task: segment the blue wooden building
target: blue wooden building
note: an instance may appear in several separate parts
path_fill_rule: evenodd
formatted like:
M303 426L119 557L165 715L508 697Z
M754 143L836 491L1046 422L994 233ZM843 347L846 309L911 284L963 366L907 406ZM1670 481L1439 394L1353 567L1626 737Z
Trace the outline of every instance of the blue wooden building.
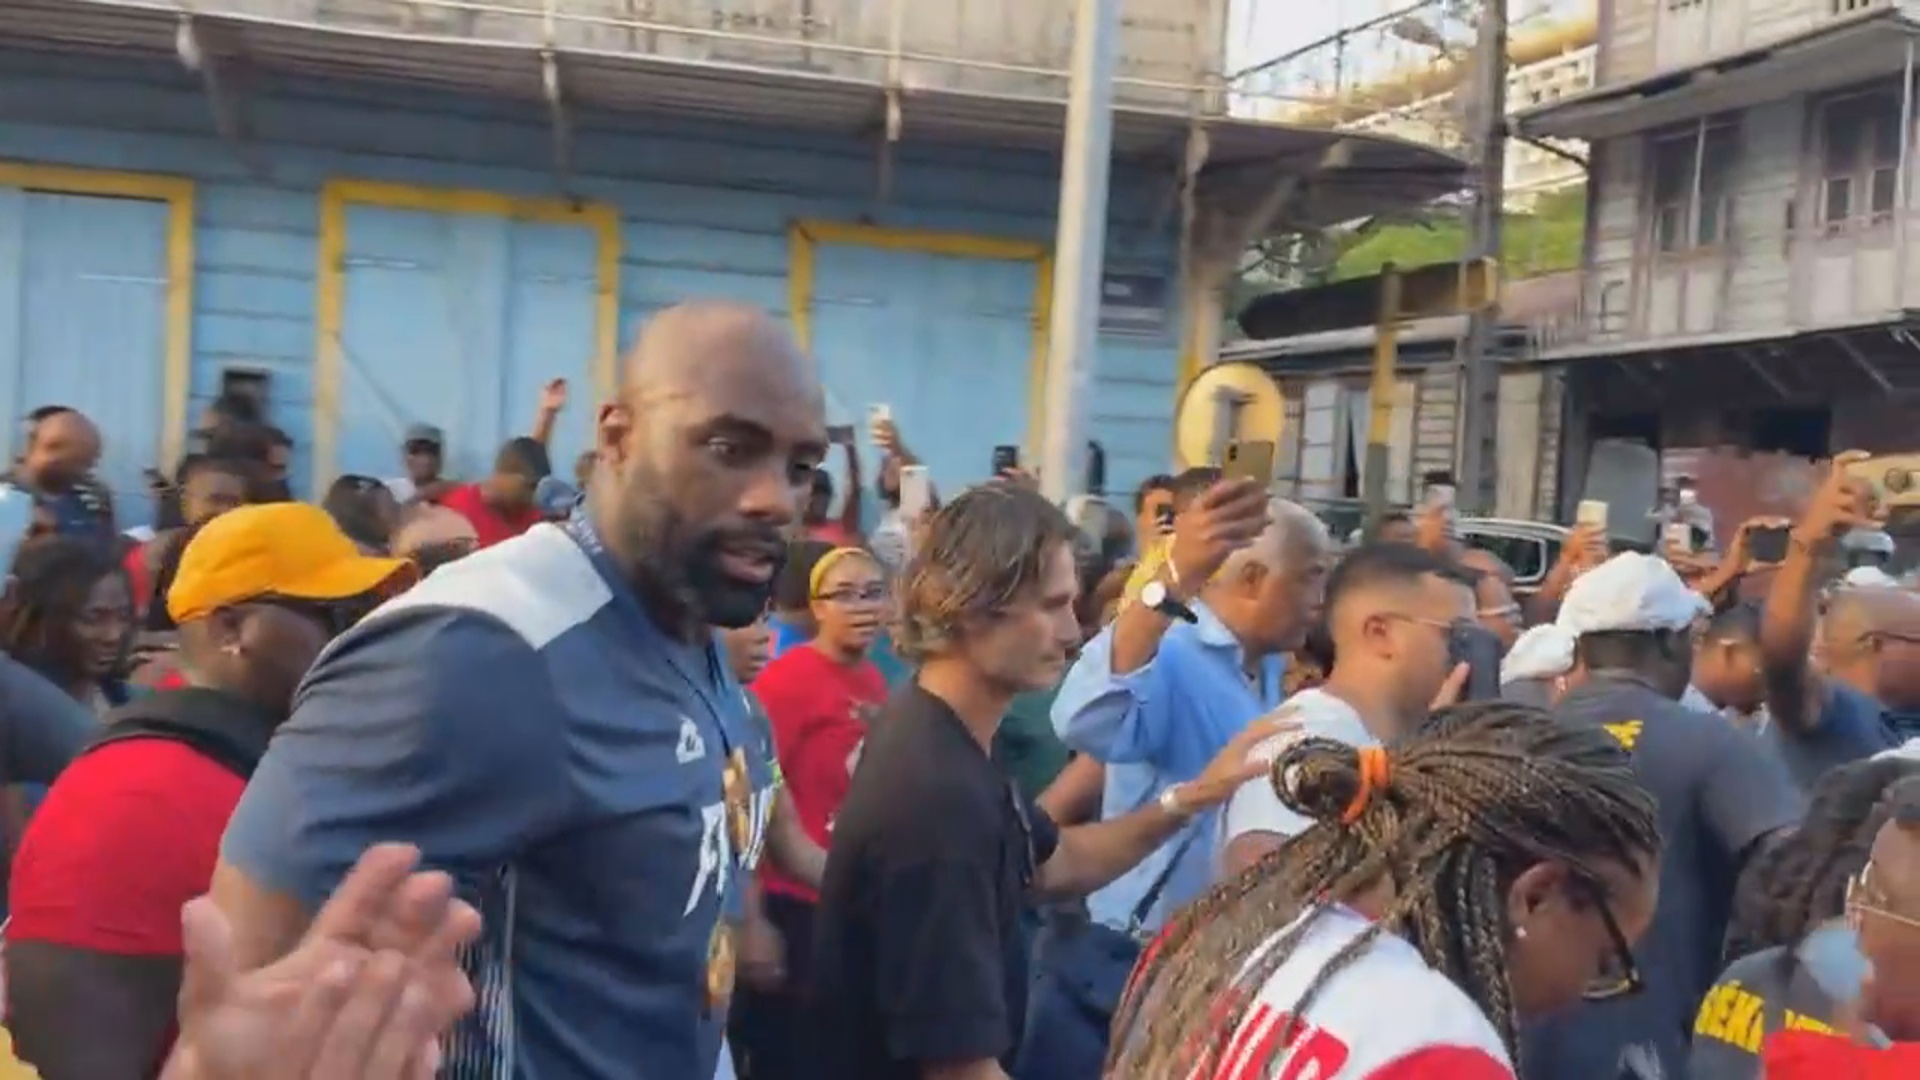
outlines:
M617 354L649 312L686 298L729 297L780 312L821 359L831 410L850 421L884 401L945 488L978 478L995 443L1038 447L1065 64L1007 73L962 53L937 62L893 39L888 50L862 47L856 26L791 32L768 15L733 55L717 51L741 22L712 2L664 30L612 0L534 0L516 23L512 6L402 0L231 0L188 6L128 0L12 0L0 32L0 416L61 402L95 415L108 435L104 475L122 493L138 489L141 468L174 461L199 410L227 387L257 391L296 444L296 486L312 492L340 473L397 474L401 430L420 420L446 429L453 472L477 475L502 440L528 427L544 380L569 377L576 399L555 440L557 462L584 448L594 401L612 388ZM1117 490L1169 464L1171 407L1180 381L1215 353L1221 267L1268 225L1338 220L1430 197L1457 182L1457 162L1402 142L1244 120L1216 70L1178 81L1125 80L1117 115L1107 267L1113 300L1088 409Z

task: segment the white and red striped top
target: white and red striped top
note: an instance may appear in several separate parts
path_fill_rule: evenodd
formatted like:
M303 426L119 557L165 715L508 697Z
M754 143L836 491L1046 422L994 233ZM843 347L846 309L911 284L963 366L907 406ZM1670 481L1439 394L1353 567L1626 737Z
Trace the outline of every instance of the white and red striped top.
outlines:
M1308 1007L1301 1024L1289 1023L1291 1013L1309 984L1338 951L1368 927L1368 921L1350 909L1338 907L1324 911L1293 953L1262 986L1209 1080L1515 1080L1516 1073L1496 1030L1472 1000L1443 975L1429 967L1412 945L1398 936L1383 935L1328 981ZM1277 932L1262 949L1270 947L1281 936Z

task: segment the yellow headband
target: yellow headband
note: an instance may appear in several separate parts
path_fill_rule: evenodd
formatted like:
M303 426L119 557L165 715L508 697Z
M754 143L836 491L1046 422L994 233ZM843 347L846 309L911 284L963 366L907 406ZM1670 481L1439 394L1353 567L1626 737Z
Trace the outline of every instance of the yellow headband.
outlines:
M822 555L813 568L809 577L809 598L818 599L821 586L828 572L836 565L849 557L856 557L872 562L873 557L864 547L844 546L835 548Z

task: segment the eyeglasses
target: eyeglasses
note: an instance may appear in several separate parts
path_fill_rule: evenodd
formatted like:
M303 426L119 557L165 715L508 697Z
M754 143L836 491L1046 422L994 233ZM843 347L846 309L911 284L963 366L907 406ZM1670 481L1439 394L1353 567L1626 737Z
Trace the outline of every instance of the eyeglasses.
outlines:
M866 603L880 602L888 596L887 586L883 583L875 583L861 587L843 587L819 594L815 599L841 604Z
M1636 995L1644 989L1644 977L1630 946L1607 900L1598 887L1586 887L1590 901L1597 909L1611 944L1611 964L1591 981L1581 994L1588 1002L1603 1002Z
M1473 620L1458 619L1452 620L1444 620L1393 612L1383 612L1379 617L1395 620L1439 630L1450 635L1474 628L1475 624Z
M1920 929L1920 919L1888 910L1885 899L1870 882L1871 862L1847 882L1844 898L1844 903L1849 925L1858 931L1864 915L1872 915L1909 929Z

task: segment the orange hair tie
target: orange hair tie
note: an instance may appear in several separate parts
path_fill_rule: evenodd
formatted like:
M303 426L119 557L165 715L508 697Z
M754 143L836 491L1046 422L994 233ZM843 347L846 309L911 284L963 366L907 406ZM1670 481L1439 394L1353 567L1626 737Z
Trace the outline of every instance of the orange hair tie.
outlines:
M1353 799L1342 813L1341 822L1345 826L1355 823L1365 812L1377 792L1385 788L1389 783L1391 771L1386 750L1378 746L1369 746L1358 749L1358 755L1360 786Z

